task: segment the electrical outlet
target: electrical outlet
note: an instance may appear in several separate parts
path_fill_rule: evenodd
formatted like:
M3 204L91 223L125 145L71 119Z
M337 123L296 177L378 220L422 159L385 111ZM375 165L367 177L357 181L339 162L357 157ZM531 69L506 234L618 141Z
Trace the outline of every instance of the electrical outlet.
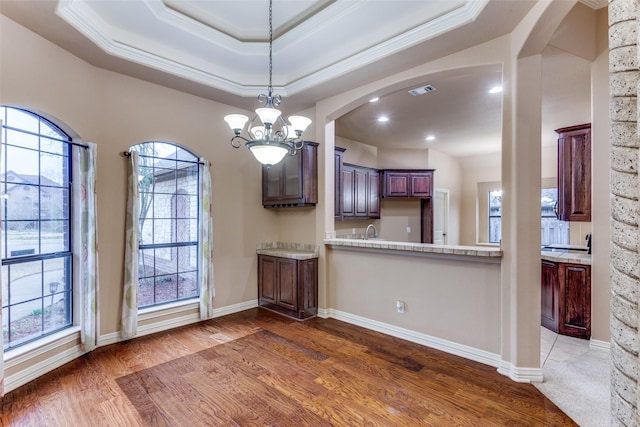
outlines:
M407 233L410 233L411 231L411 227L408 226L406 229Z
M400 300L397 300L396 303L396 308L398 313L404 313L405 311L405 302Z

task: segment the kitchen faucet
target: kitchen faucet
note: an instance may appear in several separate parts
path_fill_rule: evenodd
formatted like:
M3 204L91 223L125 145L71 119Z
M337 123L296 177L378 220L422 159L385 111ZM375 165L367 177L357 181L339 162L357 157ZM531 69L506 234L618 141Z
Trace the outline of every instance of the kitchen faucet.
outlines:
M373 238L377 238L378 237L377 230L373 223L368 225L365 232L364 239L367 240L369 236L369 232L370 228L373 228Z

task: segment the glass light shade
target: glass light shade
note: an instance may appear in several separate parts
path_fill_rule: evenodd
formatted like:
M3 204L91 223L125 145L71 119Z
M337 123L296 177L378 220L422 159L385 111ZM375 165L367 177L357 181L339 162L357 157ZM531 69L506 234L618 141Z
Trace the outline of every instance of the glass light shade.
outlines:
M304 132L308 126L312 123L312 120L307 118L303 116L291 116L287 118L291 124L296 131Z
M263 124L273 124L277 120L281 113L279 110L272 108L259 108L255 110L257 115L258 115Z
M264 136L265 131L265 127L263 126L254 126L249 130L250 134L253 139L262 139Z
M239 130L243 129L245 124L248 120L248 117L244 115L238 114L232 114L224 117L224 119L233 131L234 130L239 129Z
M285 126L287 133L287 138L291 138L293 139L297 138L297 135L295 130L293 126L292 125L288 125L286 126Z
M288 153L287 149L281 146L273 145L257 144L249 147L249 148L257 160L261 163L265 165L273 165L279 163L284 157Z

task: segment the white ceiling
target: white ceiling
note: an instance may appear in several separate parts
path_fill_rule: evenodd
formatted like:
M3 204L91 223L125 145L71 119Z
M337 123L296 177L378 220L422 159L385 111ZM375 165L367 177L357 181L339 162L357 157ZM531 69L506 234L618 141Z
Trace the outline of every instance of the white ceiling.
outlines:
M246 109L256 108L255 96L264 92L268 82L268 1L262 0L0 0L0 12L95 66L111 70ZM281 109L290 114L327 97L510 32L534 4L534 0L274 0L273 85L276 93L285 97ZM432 132L451 143L439 148L452 155L479 154L499 149L494 136L500 133L500 96L486 97L484 89L500 80L499 70L486 68L435 77L424 83L434 85L438 91L414 98L402 91L384 96L378 104L357 109L337 122L337 132L343 136L380 146L390 145L392 141L405 147L424 147L424 134ZM393 118L386 130L370 126L374 114L386 109ZM607 0L582 0L592 8L601 7ZM468 141L473 139L473 144L457 147L450 141Z

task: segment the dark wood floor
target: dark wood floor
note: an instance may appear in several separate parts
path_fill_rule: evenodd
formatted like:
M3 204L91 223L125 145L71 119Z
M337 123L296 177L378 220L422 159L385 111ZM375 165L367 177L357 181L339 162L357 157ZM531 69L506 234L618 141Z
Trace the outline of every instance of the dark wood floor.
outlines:
M391 426L488 426L499 425L522 426L562 426L575 424L532 385L515 383L497 373L494 368L331 319L314 319L304 322L293 321L261 309L247 311L166 332L100 348L6 395L0 402L0 424L6 426L136 426L147 425L200 426L204 425L355 426L368 425Z

